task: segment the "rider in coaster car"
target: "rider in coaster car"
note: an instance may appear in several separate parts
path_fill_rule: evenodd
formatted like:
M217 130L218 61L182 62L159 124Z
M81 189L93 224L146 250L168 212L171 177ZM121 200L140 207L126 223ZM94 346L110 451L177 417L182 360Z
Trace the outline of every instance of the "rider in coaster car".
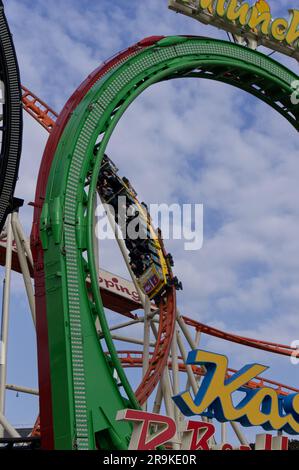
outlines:
M148 245L148 241L146 240L135 239L137 240L133 240L134 244L133 248L133 252L136 252L140 257L142 254L146 255L150 255L150 251Z
M130 252L130 256L132 260L141 259L142 255L143 256L147 257L148 255L146 248L138 243L137 244L135 240L131 240L132 244L132 248Z
M173 284L176 290L183 290L182 282L178 280L179 279L175 276L172 280L172 284Z
M106 201L110 200L113 197L114 193L112 189L108 184L106 179L104 179L99 189L100 189L100 193Z
M134 232L134 236L137 235L136 242L138 245L145 244L142 242L147 241L147 227L144 226L144 224L140 223L138 218L139 214L138 210L134 214L130 215L127 217L127 221L128 233L130 234L131 228ZM134 221L135 221L134 226L129 227L129 224Z
M123 186L121 182L115 174L112 173L107 177L108 183L111 186L115 193L119 193L123 188Z
M138 239L141 240L148 240L147 227L144 222L145 221L140 220L139 222L139 211L136 210L135 212L127 217L127 225L129 225L133 220L135 221L134 228L134 232L138 234Z
M134 219L138 218L139 214L138 210L137 210L132 206L130 207L129 205L127 219L127 224L128 224L134 220Z
M146 227L143 223L139 223L138 226L139 238L142 240L147 240L148 238L148 234L147 225Z
M131 267L134 273L137 277L141 276L144 270L144 266L143 263L140 258L138 259L136 258L130 262Z
M125 244L127 248L130 252L134 249L134 241L132 240L128 237L126 237L125 240Z
M174 261L172 256L169 252L166 256L166 260L167 260L171 268L172 267L174 266Z
M109 171L107 169L103 169L100 173L100 174L98 179L100 182L106 179L108 182L108 179L110 175Z
M147 254L142 254L141 256L141 260L143 264L143 271L144 271L150 266L150 262L151 260L149 255Z
M149 213L148 207L146 203L145 202L141 202L141 206L142 206L146 213Z

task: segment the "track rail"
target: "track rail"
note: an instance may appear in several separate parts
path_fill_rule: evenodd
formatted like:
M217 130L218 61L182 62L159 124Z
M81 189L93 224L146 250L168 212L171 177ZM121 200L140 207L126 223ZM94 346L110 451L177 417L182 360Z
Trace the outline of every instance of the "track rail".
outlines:
M186 324L194 328L198 331L200 331L211 336L231 342L258 349L262 350L276 354L287 356L292 356L292 355L296 349L290 346L251 338L244 337L231 333L226 332L204 324L197 321L193 319L187 317L183 317Z
M58 117L58 115L55 111L28 89L22 85L22 101L24 110L40 124L46 130L50 133L52 130Z
M13 42L7 21L5 16L3 2L0 0L0 67L1 81L3 85L1 92L0 102L3 108L0 126L2 131L2 138L0 160L0 230L1 232L7 216L13 207L13 197L17 179L21 154L23 125L22 120L21 88L18 64Z

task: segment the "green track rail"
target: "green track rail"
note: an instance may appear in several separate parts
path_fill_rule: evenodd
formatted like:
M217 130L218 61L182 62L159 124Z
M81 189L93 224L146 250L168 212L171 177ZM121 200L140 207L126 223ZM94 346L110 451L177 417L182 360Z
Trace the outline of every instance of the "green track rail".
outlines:
M282 65L262 54L234 44L213 39L189 37L168 37L128 59L93 86L71 116L56 150L47 187L47 194L41 218L41 238L44 250L51 376L52 388L55 449L126 449L132 429L127 423L115 422L116 411L128 407L138 408L138 404L119 361L109 330L100 297L93 249L93 211L97 180L102 158L109 140L117 123L128 107L140 94L152 84L165 80L188 76L222 81L247 91L268 104L286 118L295 128L299 128L299 109L291 103L292 82L299 78ZM99 319L104 337L102 345L99 341L95 326L96 317ZM92 154L99 135L101 143L97 155ZM121 387L113 377L113 370L117 371ZM85 284L88 276L91 281L90 288ZM104 353L107 348L109 351L111 362Z

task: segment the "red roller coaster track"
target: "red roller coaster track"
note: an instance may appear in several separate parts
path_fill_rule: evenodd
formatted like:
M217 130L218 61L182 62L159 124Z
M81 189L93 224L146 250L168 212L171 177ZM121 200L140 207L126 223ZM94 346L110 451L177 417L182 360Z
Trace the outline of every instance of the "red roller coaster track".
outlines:
M281 355L290 356L297 350L291 346L250 338L244 337L234 334L222 331L194 320L187 317L183 317L185 322L189 326L194 327L196 330L221 339L240 344L250 347Z
M45 103L41 100L34 94L26 88L27 87L22 86L22 96L23 108L41 125L50 133L52 130L59 115Z

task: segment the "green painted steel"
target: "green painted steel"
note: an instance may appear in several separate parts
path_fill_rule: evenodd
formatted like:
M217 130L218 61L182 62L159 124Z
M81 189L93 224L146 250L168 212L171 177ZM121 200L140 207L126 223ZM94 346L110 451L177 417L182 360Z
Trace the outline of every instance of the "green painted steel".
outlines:
M214 79L239 87L263 100L289 120L295 128L299 128L298 109L292 105L290 98L292 91L291 83L299 77L280 64L258 52L227 42L204 38L168 37L128 59L94 85L72 115L56 150L47 187L47 194L43 210L40 229L44 250L50 358L54 418L55 449L95 449L97 445L108 449L127 448L131 430L127 423L115 422L116 411L128 407L139 407L119 361L110 335L100 296L93 252L93 210L97 179L103 154L115 126L129 105L149 86L163 80L184 76ZM96 317L100 322L105 344L99 342L95 326ZM93 154L94 145L99 137L101 142L97 155ZM109 349L110 361L106 359L103 349ZM113 378L113 370L117 370L119 383Z

